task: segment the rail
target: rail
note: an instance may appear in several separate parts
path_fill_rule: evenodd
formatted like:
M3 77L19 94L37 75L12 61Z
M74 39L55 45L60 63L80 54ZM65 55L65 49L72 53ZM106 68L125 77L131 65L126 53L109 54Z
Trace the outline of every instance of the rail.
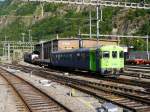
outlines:
M88 81L76 79L66 76L62 76L58 75L53 72L46 72L41 70L37 70L33 73L39 76L41 76L51 80L53 80L62 84L64 84L70 86L88 93L89 94L91 94L101 99L103 99L112 102L125 108L127 108L134 111L139 111L139 110L144 112L145 111L150 109L150 99L149 95L150 96L148 92L144 92L132 89L127 87L123 87L119 85L115 85L110 83L110 84L99 82L101 83L96 83ZM27 68L26 71L27 73ZM28 69L29 71L29 68Z
M11 73L2 69L0 69L1 73L0 76L1 74L14 89L18 94L22 100L27 106L30 111L33 112L49 111L64 112L68 112L71 111L64 106L58 102L54 99L49 96L41 90L34 86L30 83L19 77L15 75L14 75Z

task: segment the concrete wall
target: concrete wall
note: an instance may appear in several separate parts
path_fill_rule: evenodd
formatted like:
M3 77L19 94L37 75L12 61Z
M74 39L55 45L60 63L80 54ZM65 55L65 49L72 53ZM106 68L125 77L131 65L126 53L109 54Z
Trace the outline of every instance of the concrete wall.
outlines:
M102 40L96 41L98 40L92 40L84 39L86 40L82 40L82 43L83 47L87 48L91 47L95 47L103 45L117 45L118 44L117 41ZM69 40L59 40L58 43L58 50L72 49L76 49L79 48L79 40L75 39L77 40L71 40L73 39Z
M66 50L72 49L79 48L79 41L77 40L60 40L58 43L58 50L63 50L68 49Z

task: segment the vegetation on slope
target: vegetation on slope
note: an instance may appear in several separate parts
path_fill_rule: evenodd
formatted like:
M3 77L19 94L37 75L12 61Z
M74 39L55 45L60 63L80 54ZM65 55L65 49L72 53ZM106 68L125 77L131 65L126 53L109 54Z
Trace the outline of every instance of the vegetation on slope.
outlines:
M16 0L6 0L0 7L0 15L27 16L23 18L19 17L8 20L12 22L8 22L7 26L3 25L0 28L0 33L1 37L8 36L9 40L22 40L21 35L22 33L26 33L26 40L28 40L28 30L31 29L33 38L36 42L42 39L48 39L55 38L57 33L60 37L72 37L70 36L76 37L80 29L81 33L89 33L89 12L90 8L89 7L69 6L61 4L45 4L44 7L44 14L45 14L43 18L41 18L41 7L39 3L23 3ZM150 10L144 10L140 9L140 10L131 9L127 10L128 9L116 8L106 7L104 8L103 9L103 21L100 22L100 33L103 34L111 34L113 33L113 29L117 29L118 30L114 33L116 34L141 35L146 35L150 34ZM141 39L137 40L130 39L130 43L128 39L122 39L122 43L133 45L135 46L135 49L142 50L144 49L145 41ZM96 8L92 6L92 33L96 33L96 12L95 14ZM138 2L137 0L133 0L134 2ZM150 1L145 1L148 2Z

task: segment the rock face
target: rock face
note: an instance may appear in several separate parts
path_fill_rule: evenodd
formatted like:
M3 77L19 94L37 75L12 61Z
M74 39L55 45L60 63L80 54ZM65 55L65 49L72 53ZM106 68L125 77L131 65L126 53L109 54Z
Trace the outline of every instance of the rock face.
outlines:
M139 29L145 24L146 24L146 22L150 21L150 13L145 11L141 12L141 16L140 13L138 16L137 12L141 10L120 10L120 11L114 19L114 23L117 25L118 33L121 34L127 34L129 35L136 34L136 31L137 33Z
M41 4L40 4L36 2L22 2L18 0L7 0L1 5L0 3L0 15L2 15L0 18L0 31L1 35L3 35L4 29L7 34L8 35L12 38L20 38L18 33L27 32L28 28L32 29L32 34L34 37L32 38L38 39L41 37L50 38L52 38L48 36L58 34L64 37L68 35L70 36L70 35L74 36L78 33L79 27L82 33L89 33L89 10L92 10L92 33L96 33L96 9L95 7L83 6L77 6L58 4L49 4L45 3L44 6L44 11L42 14L42 9ZM100 33L103 34L123 34L134 35L138 34L145 35L149 33L150 33L150 27L146 27L150 25L150 10L139 10L133 9L115 8L111 8L103 7L103 20L100 24ZM9 30L13 28L14 25L18 26L14 32L12 29L11 33ZM147 28L147 31L143 30Z

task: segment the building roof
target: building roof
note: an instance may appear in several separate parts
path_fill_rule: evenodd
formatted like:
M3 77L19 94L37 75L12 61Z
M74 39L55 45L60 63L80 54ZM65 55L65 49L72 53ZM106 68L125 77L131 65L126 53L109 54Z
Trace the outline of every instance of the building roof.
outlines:
M79 40L79 38L54 38L56 39L52 39L47 41L43 41L44 44L50 43L51 41L55 42L53 41L60 41L69 40L67 41L74 40ZM118 40L110 39L98 39L100 41L105 41L118 42ZM81 38L83 40L87 40L96 41L98 40L95 38ZM39 44L35 44L38 45L43 44L41 43L37 43Z

